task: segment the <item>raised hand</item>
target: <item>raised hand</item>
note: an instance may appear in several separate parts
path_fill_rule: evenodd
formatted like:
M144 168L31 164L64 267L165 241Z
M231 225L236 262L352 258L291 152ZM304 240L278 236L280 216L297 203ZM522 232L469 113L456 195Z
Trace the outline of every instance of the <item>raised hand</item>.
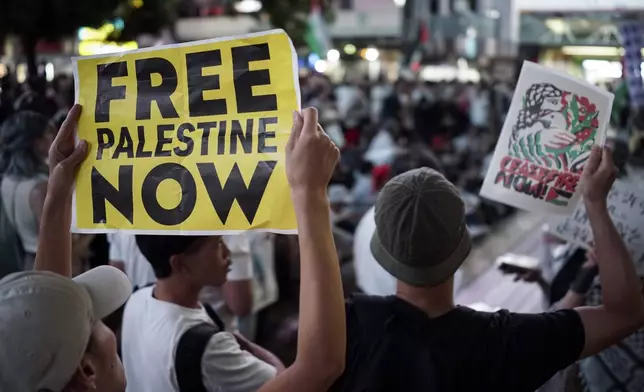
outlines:
M68 114L49 150L49 164L50 176L48 182L48 188L41 218L38 245L38 250L36 254L35 269L54 272L71 278L72 270L72 240L70 232L71 218L71 195L73 187L75 173L79 165L86 157L88 148L86 140L75 145L74 131L77 125L81 109L81 105L75 105Z
M339 158L339 150L322 129L318 122L318 111L314 108L306 108L300 113L294 112L293 125L292 131L286 147L286 173L291 189L295 192L302 190L325 192Z
M75 104L69 112L49 150L49 167L50 175L48 183L48 196L56 198L69 198L71 194L76 170L87 154L88 146L86 140L81 140L76 146L74 134L82 108L79 104Z
M611 149L608 147L593 146L590 156L586 164L582 177L584 202L588 205L600 204L605 205L608 194L619 172L613 162Z

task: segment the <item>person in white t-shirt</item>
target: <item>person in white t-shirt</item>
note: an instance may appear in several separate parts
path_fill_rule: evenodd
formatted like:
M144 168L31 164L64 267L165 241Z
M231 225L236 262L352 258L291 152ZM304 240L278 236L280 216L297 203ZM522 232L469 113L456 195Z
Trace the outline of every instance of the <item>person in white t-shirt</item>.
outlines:
M227 277L227 283L222 287L204 287L199 300L212 306L222 320L228 331L238 331L238 317L247 316L252 312L253 306L252 280L253 276L253 267L249 240L247 234L231 235L222 237L230 253L231 267ZM135 235L123 232L116 232L108 235L110 246L110 264L125 272L132 284L135 291L155 283L157 279L151 266L137 245Z
M122 355L128 383L127 392L179 392L175 363L175 356L179 340L192 327L205 323L216 325L218 321L213 318L198 299L203 288L208 286L221 287L225 282L230 267L229 252L222 238L218 236L209 237L187 236L147 236L137 235L136 240L141 252L151 264L158 279L156 285L139 290L133 295L125 308L122 331ZM285 367L273 354L235 334L223 331L214 334L208 342L201 360L202 382L207 391L256 391Z

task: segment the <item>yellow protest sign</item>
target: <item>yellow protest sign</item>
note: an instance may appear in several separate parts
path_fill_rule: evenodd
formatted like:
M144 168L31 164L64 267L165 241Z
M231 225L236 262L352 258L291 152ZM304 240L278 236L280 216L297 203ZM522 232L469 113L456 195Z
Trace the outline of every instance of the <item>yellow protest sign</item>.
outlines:
M296 53L288 36L280 29L245 36L218 39L139 50L126 53L73 58L77 102L83 106L78 128L78 138L88 140L90 151L77 176L74 197L72 231L84 233L108 232L117 229L140 233L189 234L232 233L248 229L288 233L295 232L296 222L285 172L285 148L290 132L294 110L300 110L300 101Z

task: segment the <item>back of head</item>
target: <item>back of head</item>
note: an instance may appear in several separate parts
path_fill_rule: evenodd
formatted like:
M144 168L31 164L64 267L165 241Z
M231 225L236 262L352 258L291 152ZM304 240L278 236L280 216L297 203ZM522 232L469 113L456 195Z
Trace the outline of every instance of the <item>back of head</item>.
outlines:
M5 121L0 129L0 173L28 177L30 177L40 172L44 169L44 159L39 155L35 149L35 145L36 141L44 136L51 128L49 121L45 116L32 111L21 111L14 114Z
M464 204L456 187L435 170L427 168L421 168L408 171L393 178L385 185L379 195L375 208L376 229L371 242L371 250L378 263L393 276L400 281L409 285L419 287L434 287L448 281L465 260L471 249L471 240L466 226Z
M172 274L171 258L174 256L188 253L196 247L203 240L208 237L198 236L182 236L160 235L136 235L136 242L139 249L151 265L158 279L164 279L170 277Z

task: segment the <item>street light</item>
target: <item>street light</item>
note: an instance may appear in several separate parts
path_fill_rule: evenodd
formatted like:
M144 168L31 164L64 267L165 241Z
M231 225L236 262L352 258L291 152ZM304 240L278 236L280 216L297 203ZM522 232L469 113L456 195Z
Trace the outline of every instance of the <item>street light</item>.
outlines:
M325 72L327 68L327 64L325 60L320 60L322 59L315 61L314 68L315 70L320 73L324 73Z
M261 1L257 0L243 0L241 1L236 3L235 6L235 10L240 13L253 13L258 12L262 9L262 5Z
M487 14L488 18L493 19L499 19L500 17L500 13L498 10L494 9L491 9L487 11Z
M364 56L366 60L372 62L377 60L379 56L379 51L375 48L367 48L365 51Z
M332 49L328 51L326 57L328 61L335 62L339 60L340 56L340 55L339 51L335 49Z

